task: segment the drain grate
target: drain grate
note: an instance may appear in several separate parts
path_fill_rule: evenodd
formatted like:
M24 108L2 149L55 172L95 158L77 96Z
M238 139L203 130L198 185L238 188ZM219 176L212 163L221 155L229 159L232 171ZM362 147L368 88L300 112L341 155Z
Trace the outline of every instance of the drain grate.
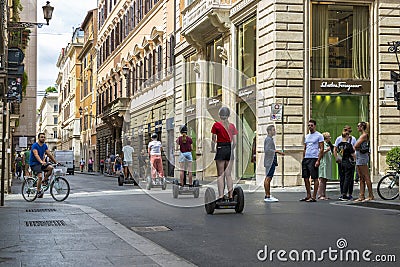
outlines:
M26 212L54 212L57 210L55 209L48 209L44 208L42 209L26 209Z
M173 230L165 226L149 226L147 227L131 227L132 230L136 232L161 232L169 231Z
M66 223L62 220L46 220L44 221L25 221L26 226L30 227L31 226L62 226L66 226Z

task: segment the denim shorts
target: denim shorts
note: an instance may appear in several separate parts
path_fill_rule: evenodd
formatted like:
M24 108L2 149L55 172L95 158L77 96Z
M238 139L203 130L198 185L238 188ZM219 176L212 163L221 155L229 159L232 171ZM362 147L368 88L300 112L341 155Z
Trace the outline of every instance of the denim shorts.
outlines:
M192 156L192 152L181 152L179 156L179 162L192 162L193 160Z

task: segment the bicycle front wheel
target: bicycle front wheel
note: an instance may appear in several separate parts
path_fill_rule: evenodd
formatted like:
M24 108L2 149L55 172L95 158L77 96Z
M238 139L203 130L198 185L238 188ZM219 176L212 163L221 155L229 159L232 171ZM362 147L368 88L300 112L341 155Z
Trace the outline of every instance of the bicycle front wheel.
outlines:
M50 192L53 199L59 202L64 201L69 196L70 190L70 186L67 180L63 177L58 177L54 179L50 186Z
M377 189L378 194L382 199L387 200L393 200L399 197L399 182L397 177L396 174L392 173L385 176L381 178L382 179L378 182Z
M23 183L22 186L22 190L21 190L23 198L27 201L30 202L34 201L37 197L37 189L36 180L32 178L26 178Z

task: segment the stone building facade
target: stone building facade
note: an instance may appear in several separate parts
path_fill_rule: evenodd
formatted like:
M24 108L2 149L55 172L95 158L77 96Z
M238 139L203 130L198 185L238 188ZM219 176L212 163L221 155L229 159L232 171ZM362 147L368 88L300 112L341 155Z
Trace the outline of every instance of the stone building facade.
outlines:
M384 84L390 82L390 71L398 68L394 54L388 52L388 42L400 39L398 30L400 6L395 0L363 1L305 1L301 0L247 1L212 0L208 1L183 1L176 4L176 37L177 43L175 53L177 66L182 66L182 70L177 72L177 80L184 81L175 87L176 125L188 123L196 140L196 169L201 180L217 175L208 151L211 123L217 119L216 112L220 106L229 106L235 115L230 118L237 126L239 133L234 172L236 178L249 178L256 177L257 183L261 183L264 177L263 156L263 144L268 124L275 124L277 129L276 143L279 149L285 149L286 158L279 158L280 163L273 184L287 186L301 184L301 165L304 137L307 132L307 121L312 118L317 120L317 130L323 132L328 131L335 137L341 134L342 127L347 124L353 126L353 135L357 137L356 128L358 121L370 122L371 148L371 173L373 177L380 175L386 171L385 155L390 148L399 144L399 113L393 100L384 100ZM282 121L273 119L273 104L283 105ZM251 161L253 146L256 152L256 162ZM336 169L332 178L337 179Z

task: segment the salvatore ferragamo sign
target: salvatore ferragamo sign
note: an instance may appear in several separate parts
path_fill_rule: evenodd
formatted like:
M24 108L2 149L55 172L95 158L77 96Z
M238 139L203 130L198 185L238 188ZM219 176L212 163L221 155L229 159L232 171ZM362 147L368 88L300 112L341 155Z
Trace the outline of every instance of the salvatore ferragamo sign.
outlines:
M311 81L312 87L312 91L321 92L327 92L325 91L334 92L365 92L369 92L370 88L370 82L368 81L340 81L336 80L332 81L320 80L313 80L315 81Z

